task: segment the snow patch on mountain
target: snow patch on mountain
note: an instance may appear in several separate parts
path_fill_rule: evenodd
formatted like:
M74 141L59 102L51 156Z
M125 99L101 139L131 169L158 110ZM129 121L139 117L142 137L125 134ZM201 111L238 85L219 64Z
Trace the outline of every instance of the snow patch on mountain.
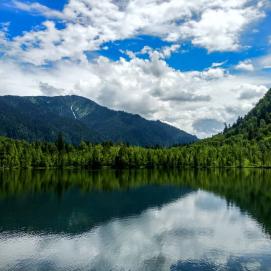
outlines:
M77 119L75 112L73 110L73 106L70 107L70 108L75 119Z

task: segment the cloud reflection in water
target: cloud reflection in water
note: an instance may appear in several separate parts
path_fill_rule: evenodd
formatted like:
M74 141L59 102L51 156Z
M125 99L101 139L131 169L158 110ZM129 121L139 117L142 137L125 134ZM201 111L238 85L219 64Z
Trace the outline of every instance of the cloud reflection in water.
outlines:
M56 234L29 234L4 232L0 236L0 270L7 270L97 270L101 271L114 270L207 270L215 270L219 267L226 267L230 270L268 270L267 266L271 266L271 243L269 239L263 232L259 224L250 217L242 213L234 206L228 206L225 200L210 193L204 192L199 190L168 204L164 205L160 208L150 208L138 215L121 219L114 219L107 223L97 226L90 231L78 235Z

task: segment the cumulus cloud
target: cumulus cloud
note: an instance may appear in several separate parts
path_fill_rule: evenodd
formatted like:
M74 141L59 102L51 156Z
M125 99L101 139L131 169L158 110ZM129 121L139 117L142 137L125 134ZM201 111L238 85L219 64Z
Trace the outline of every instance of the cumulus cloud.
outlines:
M51 9L46 6L42 5L41 4L37 2L30 3L26 3L19 1L15 0L9 5L16 9L21 10L28 12L29 12L34 15L42 15L48 18L53 18L64 19L65 17L63 13L62 12Z
M57 96L63 94L61 93L65 93L65 90L64 89L60 89L52 86L47 83L40 82L39 87L39 88L43 95L48 96Z
M256 63L257 67L259 67L261 69L271 69L271 54L268 54L262 57L260 57L256 59Z
M212 64L212 68L220 67L224 65L226 62L227 64L227 60L226 60L222 62L216 62Z
M179 102L195 102L206 101L210 101L211 99L212 98L208 95L192 94L188 92L183 92L181 91L177 93L170 96L171 95L165 96L167 97L162 97L162 100L172 101Z
M0 57L1 55L1 51L3 51L4 52L8 46L8 41L7 37L10 23L9 22L7 23L0 23Z
M176 44L171 45L173 46L167 46L162 48L162 52L161 53L163 58L169 58L172 54L173 53L174 53L180 49L180 45Z
M241 92L239 98L241 100L246 100L258 98L263 96L267 91L268 90L267 87L266 87L262 85L257 85L259 86L248 84L242 84L244 85L240 85L237 90L239 91L237 92Z
M216 120L221 123L234 121L237 116L235 108L241 108L243 112L248 112L255 100L265 93L264 84L269 85L271 81L259 79L256 75L248 77L240 73L233 75L222 66L227 62L213 63L209 68L202 71L182 71L174 69L167 64L167 59L175 53L182 50L182 43L188 41L197 46L205 48L210 52L219 51L235 51L242 48L241 37L247 27L261 19L265 14L266 0L230 0L226 1L216 0L132 0L123 1L111 0L69 0L61 11L53 10L36 2L14 0L12 4L14 8L28 12L32 15L42 15L47 18L40 26L11 39L8 33L8 25L3 25L0 31L0 94L37 95L53 95L76 94L84 96L111 108L140 114L149 119L160 119L187 131L203 137L209 134L196 124L199 119ZM106 43L135 37L140 35L152 35L168 42L167 46L156 49L146 46L136 52L130 50L122 52L129 56L129 60L122 58L114 61L102 56L93 57L90 62L86 53L102 48L108 50ZM240 64L238 69L252 70L254 63L248 61ZM266 66L271 63L269 57L257 61ZM57 27L60 20L62 27Z
M250 71L248 72L254 71L254 66L251 60L249 59L247 60L245 60L238 63L235 67L236 70L245 71Z
M146 55L150 58L156 58L165 59L169 58L172 54L177 52L180 48L181 46L177 44L173 44L169 46L164 46L158 49L155 49L149 46L145 46L139 51L124 50L120 49L120 52L126 55L132 59L133 58L135 58L139 56Z
M199 21L190 21L183 25L181 29L187 36L191 38L193 44L203 47L208 49L209 52L218 51L237 51L240 47L239 41L240 35L243 30L247 25L249 20L251 22L258 19L263 15L258 11L251 7L240 9L225 9L221 8L213 9L208 9L203 12Z
M215 119L212 119L206 118L204 119L200 119L196 120L193 124L194 129L199 133L206 134L216 134L221 131L224 127L224 124L221 122Z
M244 116L251 108L251 104L246 104L242 103L237 106L236 105L234 106L226 106L225 109L227 113L233 116L235 116L232 118L232 122L235 122L237 118L235 117L237 116Z
M198 126L192 125L199 119L214 119L222 123L235 121L241 113L228 108L241 108L243 113L247 113L259 97L264 94L267 89L262 83L262 79L253 76L247 77L230 74L220 67L215 68L211 67L203 71L190 71L184 72L171 68L159 54L154 54L150 59L143 59L136 56L129 60L121 58L117 61L112 61L105 57L99 56L91 62L75 63L70 60L61 61L49 68L22 65L10 60L0 60L0 94L29 95L58 95L75 94L87 97L101 104L117 110L123 110L141 115L149 119L158 119L162 120L201 137L205 137L213 133L212 129L208 132L198 129ZM244 99L244 92L255 90L258 96L253 99Z
M222 78L227 76L227 74L223 68L219 68L215 67L217 68L210 68L206 70L201 73L203 78L207 80L217 79Z
M10 56L37 65L41 65L51 61L57 61L64 58L70 58L81 61L85 60L85 52L98 49L104 42L124 39L141 35L153 35L174 43L179 44L186 40L191 41L194 45L206 48L209 52L218 51L236 51L241 47L240 40L241 35L249 25L257 21L264 16L264 0L251 1L247 0L230 0L226 1L216 0L170 0L166 1L154 0L115 1L111 0L69 0L62 12L52 10L37 3L25 3L17 1L12 2L15 7L31 12L40 12L49 19L53 17L62 18L65 23L65 27L59 30L53 21L47 21L43 23L43 29L27 32L11 40L5 53ZM164 56L170 55L175 48L164 50Z

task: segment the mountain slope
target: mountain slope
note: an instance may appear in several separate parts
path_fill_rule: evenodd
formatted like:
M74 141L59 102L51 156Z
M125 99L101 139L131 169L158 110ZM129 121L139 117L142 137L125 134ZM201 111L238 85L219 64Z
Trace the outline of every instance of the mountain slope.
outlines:
M82 140L93 142L111 141L116 142L126 142L134 145L149 146L159 145L168 146L175 144L185 144L197 141L196 137L174 127L158 121L149 121L139 116L119 111L115 111L99 105L88 99L78 96L64 96L48 97L42 96L36 97L0 96L0 135L18 139L24 139L32 141L41 140L52 141L56 140L58 133L62 132L68 142L77 144Z
M219 146L237 144L244 146L251 144L261 144L262 146L266 145L271 146L271 88L265 95L253 108L248 114L243 117L238 117L237 121L231 126L225 128L223 132L217 135L201 140L196 143L197 146L202 146L206 145Z
M247 115L243 118L239 117L236 123L232 127L225 129L224 134L226 137L237 136L241 136L245 139L258 141L262 140L271 139L271 88L265 95Z

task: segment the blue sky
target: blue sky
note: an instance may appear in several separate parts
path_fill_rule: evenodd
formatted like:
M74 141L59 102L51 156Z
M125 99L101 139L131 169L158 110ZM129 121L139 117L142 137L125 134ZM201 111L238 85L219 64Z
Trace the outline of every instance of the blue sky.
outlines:
M54 95L77 94L87 97L114 109L138 113L149 119L160 119L203 138L221 130L224 122L231 123L240 115L244 115L265 93L271 85L270 75L271 69L271 6L268 0L242 0L238 1L202 0L170 0L166 1L150 0L69 0L65 1L41 0L3 0L0 4L0 74L1 94L32 95Z

